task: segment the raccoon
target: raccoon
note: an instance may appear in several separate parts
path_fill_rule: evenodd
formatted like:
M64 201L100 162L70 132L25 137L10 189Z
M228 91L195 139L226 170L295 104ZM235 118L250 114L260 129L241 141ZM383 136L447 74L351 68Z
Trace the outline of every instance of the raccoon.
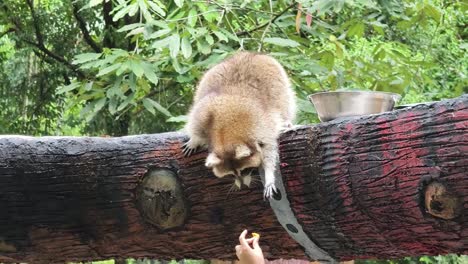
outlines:
M265 174L264 196L269 199L276 190L274 173L278 156L278 145L277 140L282 130L286 127L290 127L295 117L296 109L295 96L286 73L282 66L273 58L263 54L247 52L239 52L208 70L202 78L197 88L193 105L188 115L188 121L185 129L190 138L183 146L184 155L191 155L198 147L208 147L209 153L206 159L206 167L211 168L216 177L234 176L235 182L250 182L250 171L254 168L263 167Z

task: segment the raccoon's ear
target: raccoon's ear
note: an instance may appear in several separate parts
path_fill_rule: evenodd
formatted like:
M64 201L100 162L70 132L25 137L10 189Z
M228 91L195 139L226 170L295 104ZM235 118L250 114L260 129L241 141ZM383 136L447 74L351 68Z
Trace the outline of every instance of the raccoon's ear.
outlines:
M213 168L212 167L220 164L221 162L221 161L214 152L211 152L207 157L206 159L205 166L209 168Z
M240 159L244 158L249 157L252 153L250 149L250 148L243 144L241 145L236 146L235 151L235 158L239 160Z

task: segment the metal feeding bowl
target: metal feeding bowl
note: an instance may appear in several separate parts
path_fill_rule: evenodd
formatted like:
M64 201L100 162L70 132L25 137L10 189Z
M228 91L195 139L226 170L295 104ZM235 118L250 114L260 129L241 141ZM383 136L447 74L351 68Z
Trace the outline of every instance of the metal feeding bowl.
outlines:
M339 118L363 115L375 114L393 110L395 104L401 97L400 95L386 92L360 91L341 91L337 92L322 92L313 94L308 97L315 107L320 120L323 122Z

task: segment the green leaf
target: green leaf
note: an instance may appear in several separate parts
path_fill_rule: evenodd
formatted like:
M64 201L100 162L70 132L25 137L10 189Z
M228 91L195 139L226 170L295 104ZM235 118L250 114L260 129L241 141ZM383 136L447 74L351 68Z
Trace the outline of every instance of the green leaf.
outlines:
M317 14L320 15L325 13L331 9L334 5L336 5L337 0L317 0L319 1L315 1L310 10L308 11L312 13L316 11L317 11Z
M148 98L144 98L142 101L143 105L148 111L154 115L156 114L155 108L154 107L151 103Z
M118 76L119 76L123 73L127 71L129 69L131 69L131 65L129 61L126 61L126 62L122 64L120 68L117 69L116 74Z
M166 12L157 4L152 1L147 1L148 4L152 10L162 17L164 17L166 14Z
M149 98L144 98L143 101L144 106L151 112L148 108L154 107L155 108L160 112L169 117L172 117L172 115L167 109L162 106L157 102ZM148 105L149 105L149 107L145 106ZM153 111L152 113L154 114Z
M122 76L118 76L114 81L114 82L111 88L106 92L106 96L109 98L116 96L117 96L120 98L126 98L122 90L122 81L124 77Z
M182 53L184 57L186 59L190 57L192 53L192 48L191 43L188 37L183 37L182 40L181 45Z
M274 38L265 38L263 41L266 43L284 47L298 47L300 44L294 40L282 38L276 37L272 37Z
M221 31L216 31L214 30L213 32L220 41L228 42L228 40L227 36L220 32Z
M89 81L91 82L86 83L85 88L84 86L85 91L91 91L93 87L94 82L93 81Z
M181 115L179 116L171 117L166 120L167 122L178 123L186 123L188 119L189 118L185 115Z
M217 29L229 38L233 40L238 42L239 40L240 39L236 36L238 35L233 34L230 32L222 28Z
M424 7L424 11L425 13L426 14L437 22L439 22L441 18L441 12L435 7L433 5L428 4Z
M205 12L202 13L202 15L206 21L207 20L210 24L211 23L220 17L219 11L215 9L212 9L212 10Z
M348 36L355 36L362 37L364 33L365 27L364 23L360 22L357 23L352 25L349 29L347 33Z
M214 44L214 40L213 38L210 34L206 34L208 35L205 35L205 38L209 45L213 45Z
M107 98L106 97L102 97L104 98L99 99L96 103L94 107L94 112L97 112L101 110L104 106L106 102Z
M169 29L161 29L163 30L159 30L151 34L146 38L148 39L152 39L157 38L161 36L165 35L171 32L173 30Z
M121 32L133 30L133 29L144 26L144 24L142 23L134 23L132 24L131 24L124 26L117 30L117 32Z
M397 77L397 78L393 80L388 84L393 85L399 85L403 83L403 80L402 79Z
M115 14L114 13L113 20L114 22L118 20L128 14L130 10L131 10L133 5L128 5L121 9Z
M196 63L197 66L208 68L218 63L224 59L228 54L229 53L225 53L219 54L213 53L213 54L209 56L206 60Z
M158 77L155 73L151 64L147 62L143 62L141 66L143 67L144 73L146 77L147 77L149 81L156 85L158 84Z
M144 0L138 0L138 4L140 9L140 13L142 14L147 21L152 21L154 20L151 15L148 11L148 8L146 2L148 1Z
M335 48L336 46L335 52L336 56L341 59L343 58L344 51L344 47L340 42L336 41L334 42L335 44Z
M186 83L193 82L195 78L193 75L178 75L176 79L178 83Z
M160 20L154 20L148 23L148 24L152 26L154 25L155 26L160 27L158 28L168 29L170 28L168 24L164 21Z
M151 46L153 48L163 48L167 46L171 43L172 39L172 36L169 36L165 38L157 41L153 42Z
M174 1L177 6L177 7L181 8L183 6L184 0L174 0Z
M131 5L131 8L128 13L129 16L132 17L138 12L139 8L138 4L135 3Z
M133 93L127 97L119 106L117 109L117 111L121 111L122 110L129 105L129 103L133 100L134 96L134 93Z
M143 67L142 66L140 61L136 60L131 60L130 65L131 63L131 69L134 74L138 77L141 77L143 75L144 71Z
M190 27L194 27L196 24L198 16L197 11L196 12L195 8L192 8L189 12L189 13L187 17L187 22Z
M93 110L95 106L95 101L88 103L81 111L80 113L81 117L87 116L86 117L85 119L87 123L88 122L93 118L96 112L95 112L91 110ZM93 114L89 114L90 111L92 111L92 113Z
M117 64L113 64L105 68L100 70L96 76L98 76L96 77L102 76L111 72L115 70L121 66L123 64L119 63L115 63Z
M135 77L135 75L129 75L129 77L127 83L128 83L131 90L133 91L137 91L136 75Z
M126 37L134 35L141 34L144 32L145 28L146 27L139 27L141 28L137 28L132 30L128 33L127 33L125 37Z
M413 25L414 24L409 21L398 21L396 25L399 30L406 30L413 26Z
M316 114L316 111L312 103L307 100L306 100L300 98L296 98L297 105L298 109L302 112L313 114Z
M325 67L330 71L331 71L334 65L334 56L331 52L327 51L325 52L323 52L320 59L321 64Z
M180 38L179 34L176 34L172 35L169 45L170 53L171 57L176 58L178 54L180 49Z
M101 53L81 53L83 54L76 55L73 61L72 60L72 64L81 64L86 62L93 61L99 59L99 57L103 54Z
M180 74L182 71L182 69L177 59L176 58L172 60L171 59L171 64L176 72Z
M104 1L102 0L90 0L89 5L89 7L93 7L98 5L102 3Z
M198 51L199 51L203 54L207 55L211 53L211 48L209 44L207 43L205 39L200 39L196 41Z
M60 86L58 90L57 88L56 94L62 94L73 90L81 86L81 83L77 82L74 82L70 84L65 86Z
M116 113L117 111L117 104L118 102L116 97L114 96L115 97L111 97L109 101L108 108L110 114L112 115Z

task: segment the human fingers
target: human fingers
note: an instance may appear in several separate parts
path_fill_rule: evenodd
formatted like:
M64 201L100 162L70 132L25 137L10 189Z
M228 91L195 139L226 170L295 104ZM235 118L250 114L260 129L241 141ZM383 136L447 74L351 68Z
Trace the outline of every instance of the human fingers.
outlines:
M246 233L247 235L247 230L245 230L240 234L239 239L240 245L247 247L249 247L247 242L245 238Z
M236 254L239 259L240 259L240 257L242 250L242 246L240 245L236 245L235 248Z
M254 237L253 240L252 245L254 249L258 249L260 248L259 243L259 237Z
M246 241L249 245L250 244L253 242L254 238L253 237L251 238L246 239Z

